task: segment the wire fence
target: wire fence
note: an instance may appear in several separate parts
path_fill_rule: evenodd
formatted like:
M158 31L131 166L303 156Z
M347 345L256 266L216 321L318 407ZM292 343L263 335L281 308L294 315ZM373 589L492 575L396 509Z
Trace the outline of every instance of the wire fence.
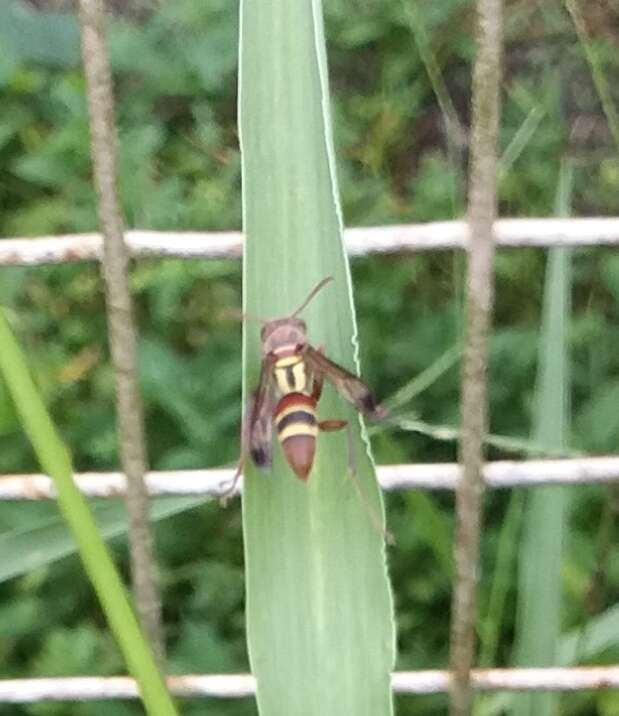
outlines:
M512 461L497 461L484 464L484 485L494 489L524 488L546 485L608 484L619 481L619 456ZM585 689L619 688L619 665L600 667L472 670L471 683L475 690L550 690L571 691ZM497 225L498 245L550 247L558 244L574 246L605 244L619 243L619 218L597 219L575 219L498 220ZM138 698L134 680L127 677L74 677L70 678L0 679L0 703L30 703L42 701L76 701ZM463 222L441 222L434 224L347 230L347 244L351 255L427 250L430 237L436 249L460 248L466 238ZM133 231L126 236L133 255L206 259L239 256L242 249L242 236L236 232L179 234ZM0 240L0 265L40 265L100 259L101 239L96 233L84 236ZM145 479L150 496L199 496L219 498L229 485L235 470L223 469L149 472ZM376 469L382 490L455 490L461 477L462 468L458 463L381 465ZM168 683L173 694L189 698L241 698L254 695L254 678L247 674L169 676ZM51 479L41 474L0 476L0 501L10 501L54 499L55 491ZM450 687L450 671L394 672L391 685L396 694L421 694L447 692ZM94 498L122 498L126 492L126 478L121 472L76 474L76 483L85 495ZM242 479L236 492L242 490Z
M477 402L472 391L468 398L475 411L463 416L463 429L476 428L474 455L462 464L445 464L380 466L377 474L383 490L456 490L458 495L472 494L476 499L466 508L459 508L459 517L472 517L475 524L469 533L471 549L463 557L464 570L459 570L453 592L461 594L463 607L458 629L452 634L452 653L460 652L463 658L452 658L452 671L395 672L392 676L392 691L403 694L424 694L451 691L456 713L467 713L471 690L568 690L619 688L619 665L599 667L491 669L483 670L470 669L473 650L474 585L477 571L480 507L478 482L491 488L531 487L541 485L601 484L619 481L619 457L606 457L492 462L481 466L485 394ZM468 243L472 225L464 220L408 225L346 229L345 243L350 257L469 248L472 261L481 256L485 267L477 287L491 294L491 256L483 257L484 251L493 251L491 234L497 247L615 246L619 244L619 218L501 219L492 223L496 194L496 168L481 162L478 186L486 193L469 219L477 223L476 240L484 232L486 245ZM0 703L16 703L138 698L136 683L128 677L75 677L71 678L0 679ZM129 254L136 258L237 259L242 255L243 238L240 232L172 232L130 231L123 233ZM6 238L0 241L0 266L35 266L104 260L104 239L97 233L32 238ZM152 472L145 474L145 488L151 496L192 495L217 498L227 490L234 472L230 469ZM170 675L167 682L173 694L184 697L240 698L253 696L256 684L250 674ZM55 499L55 492L50 479L43 475L0 475L0 501ZM88 473L75 476L76 482L86 496L117 499L127 494L127 479L122 473ZM477 357L485 364L487 329L478 332ZM481 159L496 159L494 151L482 147ZM500 5L490 0L478 4L490 11ZM490 295L482 323L487 322L491 306ZM491 57L498 75L499 63ZM485 391L485 380L482 376L481 394Z
M502 489L548 485L565 486L588 484L607 484L619 481L619 457L608 456L566 459L515 461L496 461L485 464L483 472L485 486L491 488ZM242 477L238 482L235 491L231 493L229 489L235 473L235 469L222 468L216 469L148 472L144 478L150 497L177 496L200 496L216 498L238 495L242 489ZM455 490L461 477L461 466L456 463L430 463L377 466L377 476L381 488L386 491L409 490ZM31 501L55 499L56 493L53 481L43 474L0 476L0 501ZM119 472L103 473L79 473L75 475L76 484L85 496L92 498L117 498L126 496L126 476Z
M494 223L494 235L497 246L507 248L528 248L619 246L619 217L597 217L593 218L503 218ZM402 225L350 228L345 230L344 237L349 256L360 257L367 255L409 253L443 250L465 249L467 245L468 225L464 220L445 221ZM134 258L236 259L241 257L243 236L239 231L207 232L175 232L131 230L125 232L125 242ZM103 252L103 239L100 233L91 233L31 238L8 237L0 241L0 266L45 265L100 260Z
M474 669L471 673L472 686L480 691L512 690L577 691L581 690L619 688L619 666L601 667L545 668L491 669ZM80 701L124 699L135 699L139 696L136 682L128 677L58 677L51 678L17 679L0 681L0 702L17 704L34 703L42 701ZM214 674L206 675L168 676L167 683L173 695L185 698L208 698L230 699L250 697L255 694L255 678L249 674ZM392 675L392 689L395 694L434 694L448 691L451 677L449 671L426 670L409 672L397 672Z

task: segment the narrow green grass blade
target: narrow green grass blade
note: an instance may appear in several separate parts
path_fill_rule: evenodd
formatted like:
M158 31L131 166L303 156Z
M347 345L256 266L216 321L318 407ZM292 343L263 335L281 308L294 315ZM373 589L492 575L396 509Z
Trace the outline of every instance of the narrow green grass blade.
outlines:
M439 105L451 142L455 139L461 142L465 133L452 100L438 60L432 48L431 40L428 36L420 7L417 2L409 3L403 3L404 12L412 31L416 46L429 78L435 96Z
M308 484L302 484L284 464L279 446L275 445L273 469L261 473L247 460L243 507L246 558L248 640L251 663L258 682L257 698L261 716L382 716L391 713L390 673L395 656L391 597L386 575L383 537L372 523L347 473L347 442L345 433L321 434L314 466ZM304 312L310 342L324 346L328 357L355 371L357 367L357 345L348 265L343 247L330 126L325 52L320 1L243 0L241 4L241 40L240 113L245 231L244 278L245 311L267 318L289 315L319 280L330 275L335 279ZM357 477L370 510L381 518L384 511L364 433L356 413L327 385L320 404L320 418L347 418L352 428ZM256 387L260 365L259 325L248 322L244 332L245 396Z
M372 425L369 430L370 436L389 429L397 429L409 432L417 432L441 441L457 441L460 436L460 430L452 425L428 423L419 419L418 415L413 412L408 412L386 418L381 424ZM539 458L545 457L550 458L583 457L582 452L565 448L552 447L540 443L535 439L523 439L489 433L484 438L485 444L499 449L505 452L527 455Z
M68 451L59 438L28 371L24 357L16 342L4 313L0 307L0 370L15 404L25 431L29 438L42 468L54 481L58 496L58 507L73 534L85 569L94 587L104 612L121 650L130 672L137 680L147 712L152 716L174 716L176 710L132 609L128 595L96 526L87 504L73 481L71 460Z
M0 583L51 563L76 552L77 546L64 520L57 516L49 516L26 520L20 528L0 532ZM99 532L105 540L127 533L127 520L125 506L121 503L107 500L99 504L95 504L92 508ZM203 503L204 499L193 497L170 497L157 499L152 505L150 517L153 522L192 508Z
M578 39L590 68L594 85L601 103L616 149L619 150L619 115L614 103L612 91L600 59L586 28L585 22L578 3L574 0L565 0L565 3L574 23Z
M505 177L524 150L537 129L545 113L544 107L538 105L531 109L501 156L499 166L500 178Z
M390 412L400 408L432 385L447 372L457 364L461 357L462 349L460 345L456 344L448 349L430 365L400 388L391 396L383 401Z
M567 493L565 488L540 487L530 491L525 516L519 561L519 579L515 663L521 666L551 666L556 665L561 613L561 572L564 536L567 512ZM568 249L552 249L548 256L537 384L536 388L535 441L552 448L566 448L568 441L569 405L569 366L567 342L570 308L570 254ZM511 712L514 716L548 716L556 712L557 694L547 692L521 694L514 700ZM569 212L572 177L571 165L566 163L561 170L557 199L556 214L566 216Z
M594 658L609 648L617 648L619 644L619 604L616 604L605 611L593 617L581 628L573 630L562 637L559 644L558 655L558 666L569 666L587 661Z
M562 636L558 643L556 662L558 666L567 667L577 665L596 658L606 650L619 647L619 605L615 605L604 612L590 619L583 627L573 630ZM503 692L489 696L482 702L482 707L476 710L477 716L501 716L506 713L509 706L516 697L514 692Z
M517 546L518 536L522 522L522 516L525 495L520 491L515 491L511 494L509 503L501 529L497 546L497 554L486 614L480 628L480 654L478 662L480 668L492 668L496 663L496 657L508 591L513 578L515 565L518 551Z

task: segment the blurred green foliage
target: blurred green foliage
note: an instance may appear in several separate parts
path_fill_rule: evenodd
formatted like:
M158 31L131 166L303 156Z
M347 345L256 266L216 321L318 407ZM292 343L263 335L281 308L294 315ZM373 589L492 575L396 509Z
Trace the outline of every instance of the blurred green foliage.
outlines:
M341 194L347 225L449 219L464 212L473 17L471 3L460 0L418 4L411 10L405 0L327 0L325 8ZM236 120L236 63L237 5L221 0L111 3L123 9L112 17L110 39L118 105L122 198L128 226L157 229L220 229L240 227L240 168ZM240 327L217 319L221 309L240 305L241 277L238 261L139 261L132 275L140 330L140 365L152 468L192 468L231 464L237 455L240 408ZM76 22L60 2L0 2L0 236L31 236L96 229L94 193L91 185L87 119ZM574 215L617 213L619 162L583 51L561 2L507 2L504 101L501 146L510 158L499 189L502 215L550 216L562 157L574 161ZM102 287L95 265L3 269L0 294L28 351L36 378L81 471L116 468L112 374L107 353ZM0 546L21 543L42 554L41 566L0 584L0 660L3 676L118 673L123 666L76 559L46 560L54 505L0 505ZM244 641L242 551L239 506L202 505L156 523L171 668L174 673L247 670ZM448 252L355 260L353 266L364 373L381 397L390 395L460 340L463 257ZM451 572L452 496L412 492L388 496L389 523L398 543L389 554L398 616L399 668L441 668L447 664ZM619 258L609 249L577 250L574 263L574 316L570 331L573 366L573 448L590 452L614 452L619 428L619 315ZM540 250L501 251L497 258L496 330L491 345L491 419L493 433L523 438L529 435L545 257ZM591 616L615 604L619 574L615 499L599 487L576 488L564 568L564 629L584 628ZM373 440L378 463L455 459L456 445L425 435L389 429ZM430 425L458 426L458 367L454 367L404 408ZM608 76L619 71L617 9L599 2L583 10L598 62ZM0 472L37 469L4 390L0 385ZM140 712L136 704L0 706L2 716L126 715ZM507 495L488 494L480 600L484 614ZM562 700L561 714L617 714L618 695L587 693ZM183 713L256 714L252 702L186 702ZM398 713L444 713L445 697L398 697ZM499 647L500 664L511 660L515 579L511 584ZM447 123L437 98L446 92L459 124ZM589 659L619 660L617 639ZM117 556L126 571L125 545L116 537Z

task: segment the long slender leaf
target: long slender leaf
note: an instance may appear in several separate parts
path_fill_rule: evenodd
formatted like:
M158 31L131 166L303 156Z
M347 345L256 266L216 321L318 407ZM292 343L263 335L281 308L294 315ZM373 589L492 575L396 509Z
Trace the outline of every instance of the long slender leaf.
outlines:
M258 706L262 715L310 716L381 716L391 713L390 674L395 656L391 597L386 576L383 538L371 521L352 481L347 478L347 439L343 432L321 435L309 484L301 484L286 466L276 445L271 473L259 473L251 464L247 464L243 507L246 558L248 639L251 664L257 679ZM268 318L289 315L318 280L330 275L336 280L304 311L311 342L325 347L328 356L354 371L358 366L349 272L343 245L329 121L329 104L320 0L242 0L241 9L240 117L246 245L244 259L245 311ZM383 510L365 434L356 414L327 386L320 405L320 418L348 418L352 432L356 474L368 509L380 518ZM245 396L255 387L259 372L260 348L258 326L248 322L244 334Z
M461 432L459 428L446 424L433 424L420 420L415 412L408 412L397 415L391 416L380 424L372 426L369 431L370 435L376 434L388 429L397 429L408 432L416 432L443 441L455 441L459 439ZM548 446L534 439L514 438L509 436L499 435L489 433L485 436L484 441L486 445L495 447L505 452L519 453L536 457L560 458L571 457L580 457L584 454L580 451Z
M456 365L460 359L462 350L460 345L456 344L448 349L437 359L429 366L399 389L384 402L390 411L394 410L401 407L433 384L447 372Z
M526 509L519 563L519 582L515 662L523 666L550 666L556 664L561 612L561 563L568 502L565 488L542 487L530 492ZM570 305L570 254L568 249L552 249L548 256L537 387L537 401L534 430L537 443L556 448L566 448L568 440L569 404L569 364L567 348L567 333ZM556 708L557 695L548 692L521 694L515 699L511 713L515 716L550 716ZM562 166L557 196L556 214L563 215L569 214L572 173L570 163Z
M609 648L614 647L615 649L619 647L619 603L590 619L582 628L573 630L561 638L558 650L558 663L562 666L568 666L579 663L592 658Z
M592 618L581 628L573 630L562 636L558 643L557 656L557 665L565 667L573 666L595 658L607 649L619 647L619 605L615 605L604 612ZM477 716L499 716L503 715L517 696L512 692L503 692L490 696L484 700L476 711Z
M565 4L573 20L579 42L583 50L591 71L593 82L602 106L616 149L619 150L619 114L614 103L611 87L597 52L587 30L585 22L578 3L573 0L565 0Z
M75 539L85 569L94 587L130 672L137 680L147 712L153 716L175 716L176 710L139 625L124 586L102 539L86 502L73 481L71 459L66 448L59 438L28 371L24 357L16 342L4 313L0 308L0 371L12 396L21 420L43 470L53 478L58 495L58 506Z
M529 112L506 148L501 157L499 166L500 172L500 177L503 178L511 169L515 162L522 153L537 129L545 113L543 107L536 105Z
M33 569L39 568L76 552L77 546L75 541L62 518L56 515L44 517L40 517L27 523L27 526L0 532L0 582L22 575ZM126 510L121 502L111 503L107 500L101 504L95 504L92 509L100 533L105 540L125 534L127 530ZM203 502L202 498L182 497L172 497L155 500L151 509L151 520L159 520L191 508Z
M522 521L522 516L525 495L520 491L516 491L511 494L509 503L500 533L497 549L496 565L494 570L486 614L480 629L480 649L479 664L481 668L491 668L495 663L507 595L513 576L518 551L517 546L517 540Z

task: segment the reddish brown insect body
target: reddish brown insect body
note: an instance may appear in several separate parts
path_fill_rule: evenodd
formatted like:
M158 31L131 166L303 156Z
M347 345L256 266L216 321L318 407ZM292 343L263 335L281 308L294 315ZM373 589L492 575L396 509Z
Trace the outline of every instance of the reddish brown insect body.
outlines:
M316 416L316 398L298 392L291 392L281 398L275 409L274 416L278 437L285 457L290 467L300 479L306 480L313 465L317 436L319 428Z
M307 480L314 461L317 434L321 431L333 431L345 428L348 422L341 420L317 421L316 408L321 395L324 377L330 380L343 397L370 418L379 419L385 415L384 409L376 403L368 387L356 376L326 357L321 349L317 350L308 343L306 323L297 316L321 288L333 279L329 277L320 282L310 293L301 306L289 317L262 322L263 326L261 333L263 361L259 385L250 402L243 431L241 456L235 479L240 475L245 456L249 452L258 467L269 468L272 460L272 429L275 422L279 441L288 464L300 479Z

